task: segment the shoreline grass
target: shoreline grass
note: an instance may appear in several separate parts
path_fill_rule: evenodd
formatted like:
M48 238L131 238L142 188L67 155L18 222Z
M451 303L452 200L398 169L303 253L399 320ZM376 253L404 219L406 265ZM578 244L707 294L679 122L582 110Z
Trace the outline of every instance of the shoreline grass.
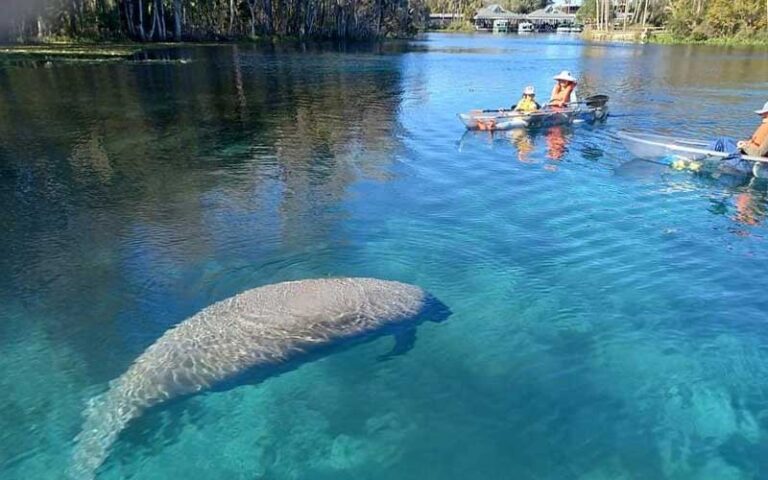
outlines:
M648 42L650 43L666 45L705 45L718 46L741 47L757 47L768 48L768 36L744 37L727 37L705 38L681 37L668 33L655 34L649 37Z
M5 45L0 46L0 56L13 59L22 58L43 60L66 59L127 59L148 47L144 45L121 43L92 43L52 42L52 43Z

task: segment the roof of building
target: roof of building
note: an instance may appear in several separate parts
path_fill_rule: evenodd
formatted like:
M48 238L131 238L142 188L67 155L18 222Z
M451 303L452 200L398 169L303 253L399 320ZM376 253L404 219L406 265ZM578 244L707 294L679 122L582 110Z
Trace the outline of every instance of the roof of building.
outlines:
M553 0L550 4L559 7L565 6L572 7L581 7L583 4L583 0Z
M477 19L516 19L525 17L523 15L506 10L498 4L491 4L478 10L474 18Z
M532 12L527 15L528 18L554 18L575 17L575 14L570 14L564 13L557 9L552 8L552 5L543 9L540 9Z
M523 19L527 18L534 19L562 19L566 18L571 19L576 15L562 12L562 7L581 7L583 0L554 0L544 8L532 12L527 15L508 11L498 4L491 4L479 9L474 17L475 20L480 19L488 20L499 19Z

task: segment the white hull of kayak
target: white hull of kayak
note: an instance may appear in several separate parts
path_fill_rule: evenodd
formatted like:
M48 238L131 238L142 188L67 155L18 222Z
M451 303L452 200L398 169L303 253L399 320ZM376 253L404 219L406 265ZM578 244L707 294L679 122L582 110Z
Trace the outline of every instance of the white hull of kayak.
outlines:
M734 163L724 161L730 154L709 149L709 141L694 139L679 139L673 137L635 132L621 131L617 135L629 151L638 158L671 164L678 160L699 163L702 168L731 170L737 173L750 173L759 178L768 178L768 158L754 157L744 155L740 156L741 161L739 167L730 167Z

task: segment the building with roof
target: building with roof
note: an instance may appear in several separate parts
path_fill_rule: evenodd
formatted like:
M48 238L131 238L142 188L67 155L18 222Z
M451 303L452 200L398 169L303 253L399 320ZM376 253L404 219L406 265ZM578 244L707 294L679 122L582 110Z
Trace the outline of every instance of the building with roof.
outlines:
M491 4L479 9L473 19L475 28L479 30L492 30L495 21L507 21L511 27L515 27L510 30L516 30L519 23L526 22L534 23L537 30L553 30L560 26L573 26L576 22L576 13L582 4L582 0L555 0L544 8L535 11L528 14L521 14L508 11L498 4Z

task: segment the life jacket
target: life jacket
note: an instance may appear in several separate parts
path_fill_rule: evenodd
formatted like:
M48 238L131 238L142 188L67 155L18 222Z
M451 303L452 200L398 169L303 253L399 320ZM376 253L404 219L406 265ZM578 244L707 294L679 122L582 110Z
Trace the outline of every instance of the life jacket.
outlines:
M551 102L561 102L567 104L572 102L571 96L575 88L575 84L570 83L565 87L561 87L559 83L553 88Z
M754 133L750 139L749 138L749 143L756 149L758 149L765 144L766 141L768 141L768 121L764 120Z
M532 99L524 97L516 104L515 110L527 113L535 111L540 108L539 104Z

